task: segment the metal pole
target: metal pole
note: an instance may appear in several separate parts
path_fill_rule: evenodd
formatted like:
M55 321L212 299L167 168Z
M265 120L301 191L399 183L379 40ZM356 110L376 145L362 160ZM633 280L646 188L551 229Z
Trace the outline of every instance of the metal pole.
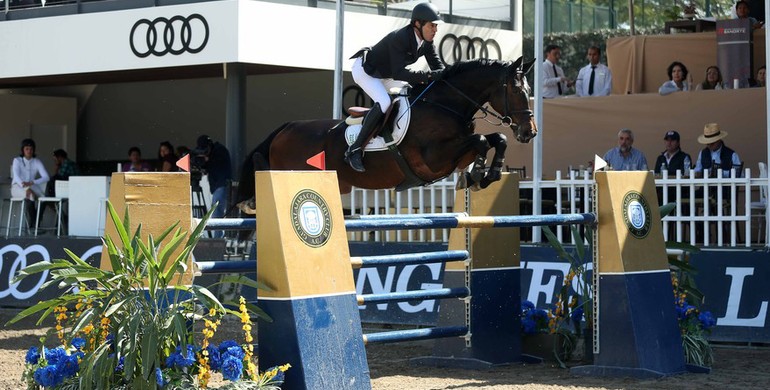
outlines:
M337 22L335 38L335 63L333 87L333 108L332 119L340 119L342 112L342 102L343 72L342 63L343 59L344 27L344 0L336 0L336 24Z
M770 201L766 202L765 219L765 247L770 248L770 229L770 211ZM766 157L765 162L770 164L770 118L766 118ZM766 37L765 42L765 63L767 64L770 59L770 41ZM770 2L765 0L765 19L766 21L770 20ZM770 88L766 88L766 111L770 113ZM765 185L766 189L766 194L770 194L770 175L768 175L768 181Z
M542 169L542 157L544 130L542 124L543 115L542 114L543 102L542 95L543 79L542 62L545 60L541 58L535 66L534 85L534 107L533 107L535 122L539 132L538 136L534 138L533 149L533 214L537 215L541 214L542 208L541 202L542 196L541 191ZM544 45L543 32L544 34L544 0L535 0L535 24L534 53L543 53ZM541 241L541 228L536 226L533 230L533 242L538 243Z

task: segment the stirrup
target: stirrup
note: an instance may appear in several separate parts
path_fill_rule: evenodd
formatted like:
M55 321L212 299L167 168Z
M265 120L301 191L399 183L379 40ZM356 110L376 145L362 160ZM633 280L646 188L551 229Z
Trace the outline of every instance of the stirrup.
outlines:
M363 151L361 147L356 149L345 153L344 161L350 165L353 170L363 173L365 170L363 163Z

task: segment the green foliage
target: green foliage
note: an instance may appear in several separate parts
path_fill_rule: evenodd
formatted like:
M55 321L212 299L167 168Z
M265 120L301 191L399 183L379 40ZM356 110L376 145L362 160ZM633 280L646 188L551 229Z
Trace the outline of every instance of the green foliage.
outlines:
M13 323L31 315L40 314L39 323L53 312L56 316L58 336L63 345L69 346L76 337L86 340L77 374L55 388L60 389L153 389L157 387L156 371L167 367L167 359L177 348L195 344L193 324L207 315L217 319L229 313L240 318L245 314L228 309L205 287L182 284L182 275L187 274L187 262L212 212L208 213L189 236L175 223L156 237L150 235L145 242L141 238L141 225L131 235L128 209L121 221L112 204L108 203L108 211L117 231L116 241L110 236L103 237L112 270L108 271L94 267L70 251L65 249L69 258L37 263L20 271L14 281L17 282L30 275L45 271L50 271L51 280L42 287L57 285L65 290L60 296L37 304L23 311L8 323ZM193 364L165 388L193 388L199 368L198 364ZM251 306L253 315L267 317L264 313ZM255 282L240 281L262 289L266 287Z

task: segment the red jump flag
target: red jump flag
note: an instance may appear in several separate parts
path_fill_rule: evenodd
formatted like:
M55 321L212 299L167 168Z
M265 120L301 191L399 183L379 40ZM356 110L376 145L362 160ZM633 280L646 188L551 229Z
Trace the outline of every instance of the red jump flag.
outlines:
M321 151L321 152L313 156L306 161L308 165L317 168L321 170L325 170L325 151Z

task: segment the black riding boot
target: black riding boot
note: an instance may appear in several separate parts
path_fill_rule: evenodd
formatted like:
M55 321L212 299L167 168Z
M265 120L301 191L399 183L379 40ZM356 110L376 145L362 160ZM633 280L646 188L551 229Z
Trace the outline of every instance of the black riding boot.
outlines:
M368 141L377 126L384 115L380 108L379 104L375 103L373 107L368 111L363 121L362 127L355 142L351 145L349 147L345 154L345 160L356 172L365 172L365 170L362 159L363 159L363 144Z

